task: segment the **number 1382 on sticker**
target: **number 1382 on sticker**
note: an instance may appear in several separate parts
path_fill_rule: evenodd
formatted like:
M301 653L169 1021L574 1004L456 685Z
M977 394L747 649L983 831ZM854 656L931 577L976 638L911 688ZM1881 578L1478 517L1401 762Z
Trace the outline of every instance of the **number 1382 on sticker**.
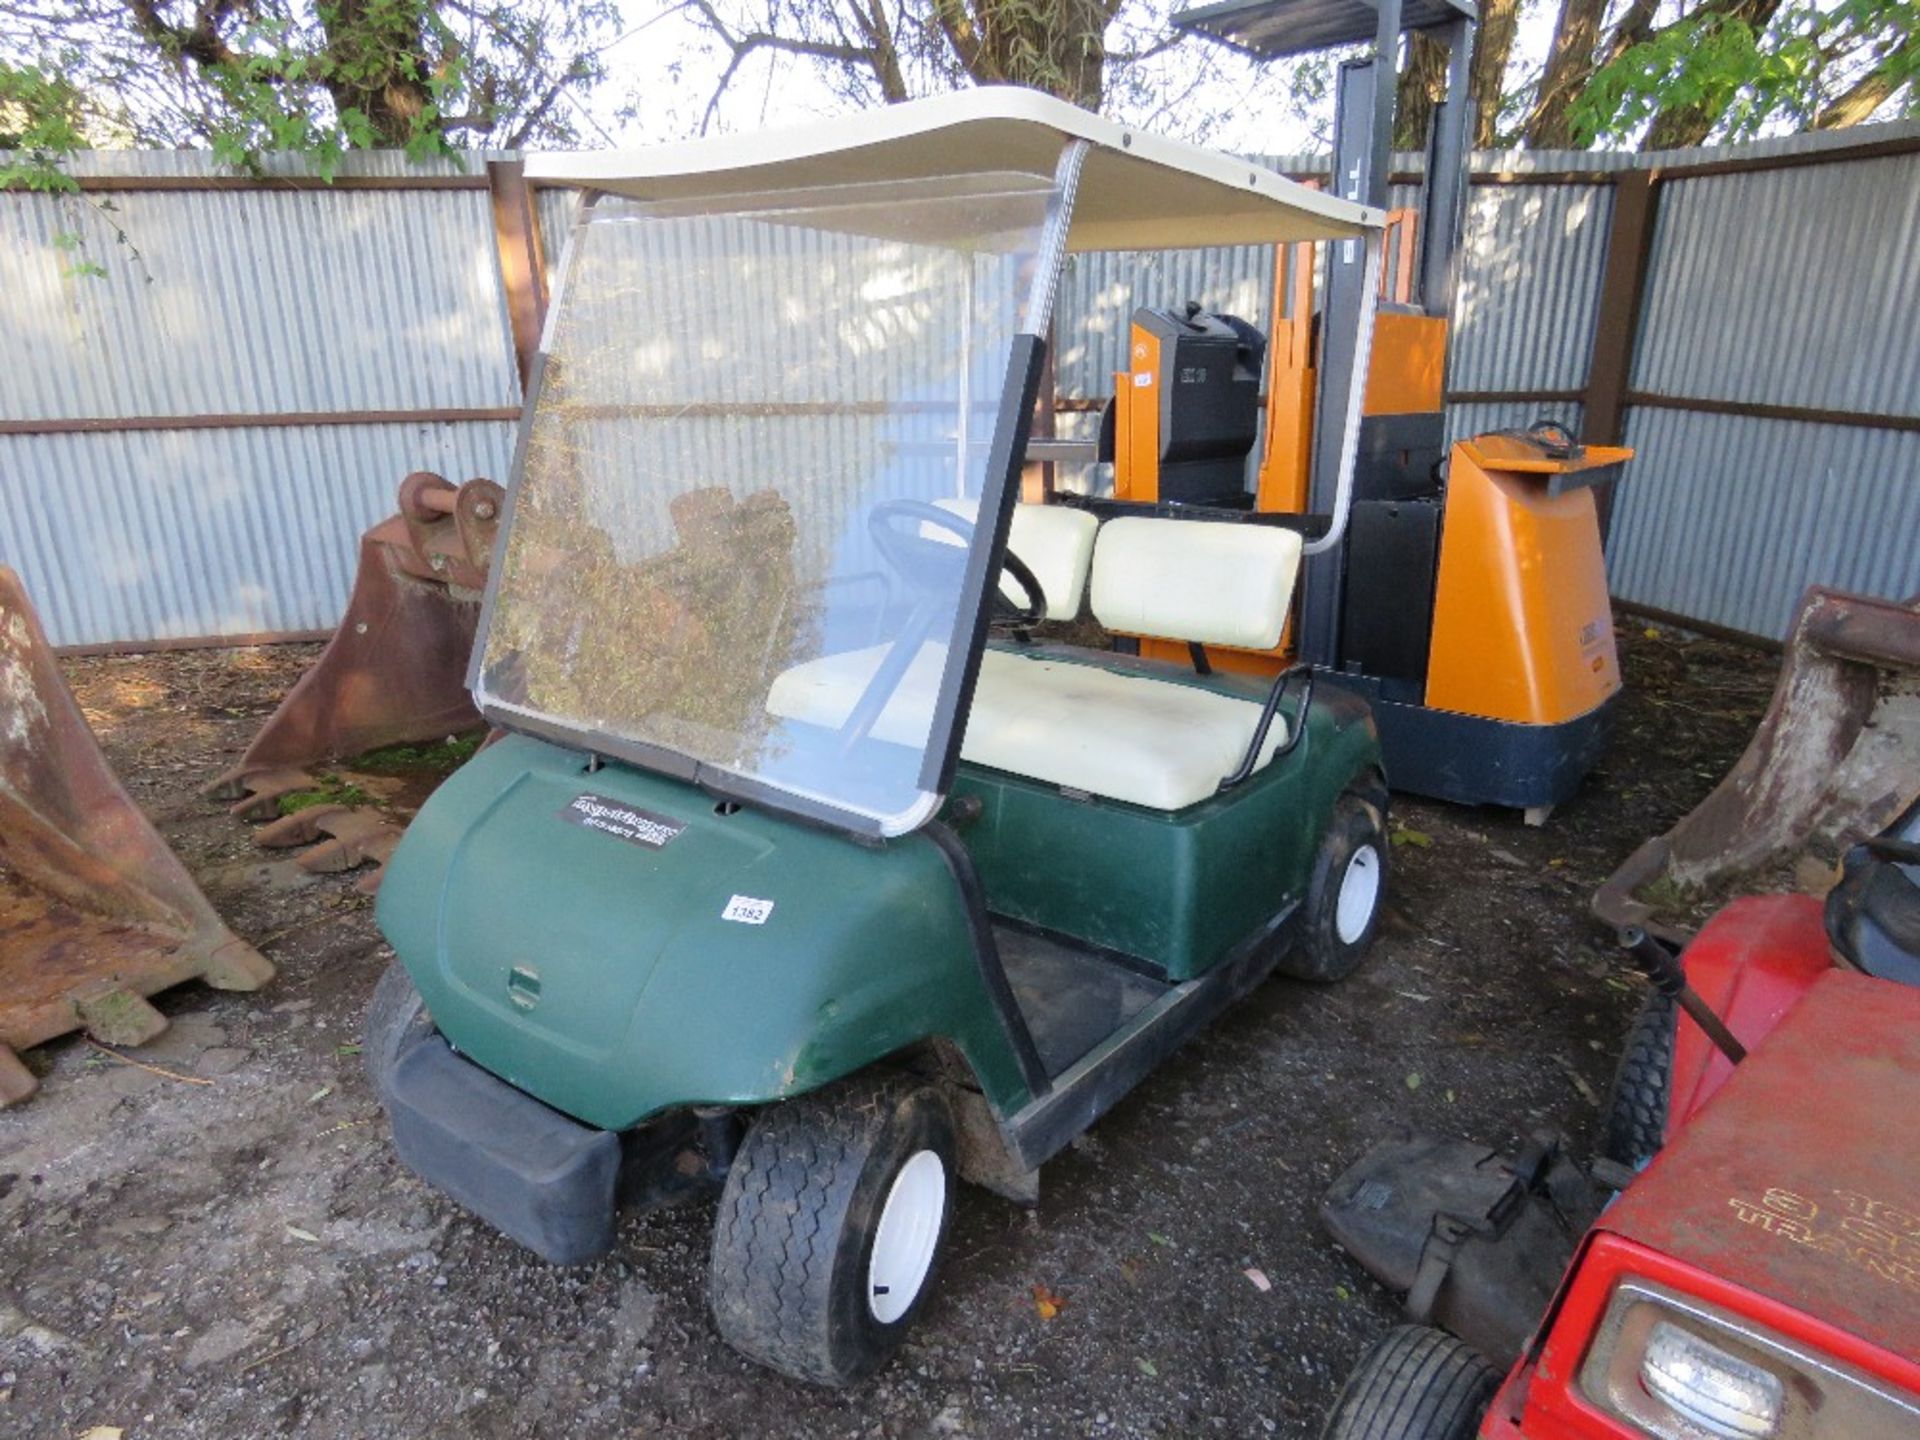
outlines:
M732 896L723 912L722 919L756 926L766 923L774 907L774 901L749 897L736 894Z

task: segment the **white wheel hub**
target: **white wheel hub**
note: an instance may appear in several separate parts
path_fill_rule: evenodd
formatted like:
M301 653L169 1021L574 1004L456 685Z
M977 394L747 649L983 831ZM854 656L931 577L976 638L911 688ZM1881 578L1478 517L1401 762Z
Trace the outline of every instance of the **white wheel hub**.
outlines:
M904 1315L916 1299L928 1275L941 1231L947 1197L946 1171L941 1157L933 1150L921 1150L911 1156L894 1178L882 1207L868 1266L868 1299L871 1312L880 1323L891 1324Z
M1382 866L1380 853L1372 843L1360 845L1351 855L1343 872L1336 901L1334 922L1337 937L1343 945L1353 945L1363 936L1372 920L1379 900L1382 883Z

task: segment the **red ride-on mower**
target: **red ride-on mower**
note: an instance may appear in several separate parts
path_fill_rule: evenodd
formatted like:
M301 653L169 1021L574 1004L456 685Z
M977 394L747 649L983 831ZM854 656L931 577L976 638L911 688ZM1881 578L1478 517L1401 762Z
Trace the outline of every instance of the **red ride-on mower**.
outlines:
M1503 1155L1466 1143L1404 1137L1379 1145L1334 1184L1320 1210L1330 1231L1377 1279L1407 1294L1408 1320L1372 1348L1346 1383L1322 1436L1331 1440L1911 1440L1920 1434L1920 805L1878 837L1852 849L1826 905L1805 895L1747 897L1721 909L1677 960L1643 935L1630 938L1656 983L1617 1075L1604 1158L1578 1163L1550 1136Z

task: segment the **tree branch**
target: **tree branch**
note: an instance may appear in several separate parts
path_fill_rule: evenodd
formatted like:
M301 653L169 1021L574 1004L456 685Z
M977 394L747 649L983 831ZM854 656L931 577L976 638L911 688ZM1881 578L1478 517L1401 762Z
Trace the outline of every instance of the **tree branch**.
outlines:
M1920 55L1920 39L1910 32L1880 59L1861 79L1818 113L1813 124L1814 129L1823 131L1848 128L1866 121L1911 77L1913 63Z
M141 34L170 57L189 60L205 68L236 64L241 58L228 46L218 27L237 9L239 0L205 0L196 8L192 26L182 26L171 23L161 14L159 0L125 0L127 10Z

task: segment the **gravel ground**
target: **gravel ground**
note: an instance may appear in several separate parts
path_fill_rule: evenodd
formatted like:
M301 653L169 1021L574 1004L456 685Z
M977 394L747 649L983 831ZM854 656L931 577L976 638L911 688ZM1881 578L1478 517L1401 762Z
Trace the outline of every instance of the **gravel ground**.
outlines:
M368 993L390 957L350 877L313 877L261 851L194 787L225 766L314 650L303 646L72 662L67 671L117 769L236 928L276 962L279 978L253 996L186 986L160 998L173 1027L127 1063L74 1037L30 1054L43 1090L0 1118L0 1435L27 1437L283 1436L1311 1436L1352 1360L1391 1321L1395 1307L1318 1230L1312 1209L1325 1184L1371 1140L1398 1122L1500 1142L1545 1123L1588 1136L1639 984L1585 917L1590 891L1635 844L1693 806L1736 756L1772 687L1774 657L1623 623L1629 693L1613 749L1584 792L1537 831L1508 814L1396 799L1392 905L1378 949L1355 979L1323 990L1276 979L1193 1043L1047 1170L1037 1211L965 1190L941 1281L917 1335L881 1377L849 1394L808 1389L753 1368L715 1338L703 1301L711 1201L624 1220L613 1256L580 1270L549 1268L411 1178L395 1160L353 1046Z

